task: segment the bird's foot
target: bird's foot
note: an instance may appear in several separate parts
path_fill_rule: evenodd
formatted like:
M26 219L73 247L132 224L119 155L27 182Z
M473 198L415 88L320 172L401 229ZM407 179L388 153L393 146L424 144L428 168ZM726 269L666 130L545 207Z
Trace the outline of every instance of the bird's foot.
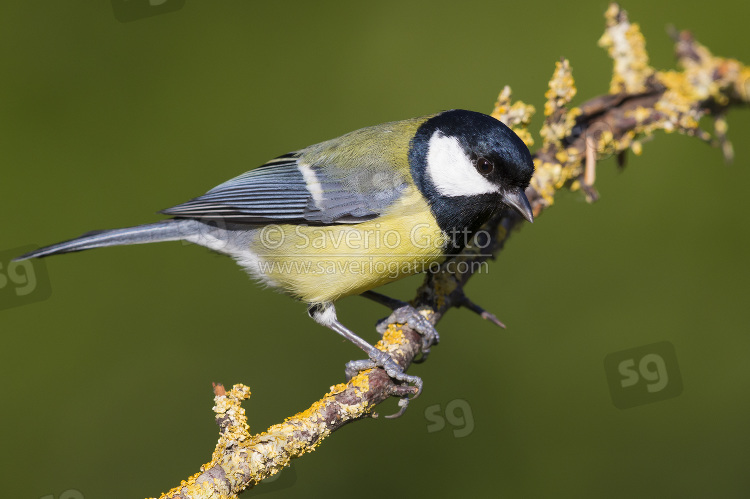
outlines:
M394 392L394 395L400 395L399 405L400 409L397 413L385 417L390 419L400 417L406 410L411 399L417 398L421 393L423 387L423 383L422 379L416 376L406 374L403 369L388 353L373 347L368 353L370 358L365 360L357 360L351 361L346 364L346 372L347 380L349 380L360 372L365 370L379 367L384 369L390 378L396 381L405 383L409 386L398 389ZM411 398L407 395L414 394Z
M390 316L378 322L376 329L382 335L390 324L404 324L420 334L422 339L421 350L422 354L420 358L413 361L415 363L423 363L429 355L431 346L439 344L439 335L436 329L430 321L409 304L404 302L400 302L398 308L395 308Z

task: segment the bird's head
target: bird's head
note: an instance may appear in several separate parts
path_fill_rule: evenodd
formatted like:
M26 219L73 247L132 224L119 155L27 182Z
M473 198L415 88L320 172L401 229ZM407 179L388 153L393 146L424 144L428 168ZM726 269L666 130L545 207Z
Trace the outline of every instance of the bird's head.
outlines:
M489 218L494 211L505 206L515 210L529 222L533 222L533 213L525 193L534 172L534 165L528 149L522 140L502 122L484 114L462 110L451 110L439 114L428 119L421 125L412 141L409 154L411 172L417 186L428 201L439 224L444 231L467 229L474 231Z

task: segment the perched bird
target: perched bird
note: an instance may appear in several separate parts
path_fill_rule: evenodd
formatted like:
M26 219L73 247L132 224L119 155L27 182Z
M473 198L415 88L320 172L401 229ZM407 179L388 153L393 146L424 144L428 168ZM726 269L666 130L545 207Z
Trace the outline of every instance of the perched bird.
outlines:
M97 231L25 254L19 260L107 246L185 240L233 257L251 276L308 304L310 317L353 342L368 354L369 360L349 363L347 373L375 366L383 367L392 378L422 387L420 378L408 375L388 354L377 349L338 322L333 302L342 297L363 293L382 302L389 300L368 290L421 271L462 250L471 235L495 212L508 206L532 223L532 211L524 192L535 169L527 146L504 124L488 115L464 110L451 110L437 114L364 128L333 139L284 155L213 188L204 195L161 212L173 218L128 228ZM400 309L399 321L414 318L425 336L424 348L436 340L436 334L414 310Z

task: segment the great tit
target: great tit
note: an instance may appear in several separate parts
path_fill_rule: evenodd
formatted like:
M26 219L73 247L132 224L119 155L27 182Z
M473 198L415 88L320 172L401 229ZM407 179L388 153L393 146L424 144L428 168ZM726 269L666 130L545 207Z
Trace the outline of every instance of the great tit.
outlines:
M160 212L173 218L128 228L97 231L25 254L18 260L107 246L184 240L233 257L250 275L265 284L307 303L309 315L317 322L352 341L366 352L371 360L349 363L354 371L375 366L383 367L393 379L415 384L421 392L421 379L409 375L387 354L374 347L338 322L333 302L342 297L366 293L370 298L380 296L368 290L409 275L419 273L461 250L475 231L495 212L508 206L532 223L532 210L524 192L534 172L533 160L523 141L501 122L484 114L463 110L450 110L427 116L368 127L278 157L261 166L236 177L187 202Z

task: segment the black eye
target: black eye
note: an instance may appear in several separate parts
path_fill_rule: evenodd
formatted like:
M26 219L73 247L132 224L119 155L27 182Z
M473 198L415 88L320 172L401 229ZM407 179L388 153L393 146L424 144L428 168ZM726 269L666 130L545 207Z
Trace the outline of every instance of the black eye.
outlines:
M494 169L494 164L485 158L481 157L476 160L475 169L481 174L485 176L491 174Z

